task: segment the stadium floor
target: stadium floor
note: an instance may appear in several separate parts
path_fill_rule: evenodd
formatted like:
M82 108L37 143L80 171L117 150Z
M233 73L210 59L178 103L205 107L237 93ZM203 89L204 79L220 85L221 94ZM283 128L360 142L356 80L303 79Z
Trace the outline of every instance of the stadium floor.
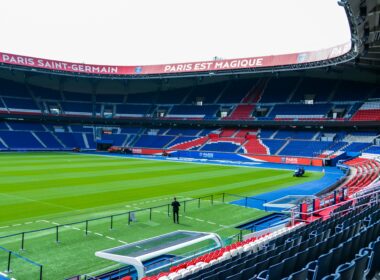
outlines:
M230 202L232 204L270 211L279 211L282 209L264 207L264 200L268 202L290 195L314 195L335 183L344 175L343 171L335 167L304 166L305 170L308 172L324 172L324 176L318 180L304 183L277 190L264 193L259 195L253 196L249 200L241 199ZM197 159L176 159L160 156L131 155L117 154L113 154L98 152L89 152L89 154L94 154L108 156L136 158L156 160L173 161L189 162L203 164L210 164L234 166L243 166L255 168L279 169L284 170L293 170L297 168L297 165L291 164L282 164L262 162L254 162L250 163L218 161Z
M247 204L245 200L246 199L242 199L230 202L237 205L246 205L249 207L255 208L263 210L265 209L269 211L279 211L282 209L276 208L265 208L263 200L268 202L290 195L314 195L323 190L327 188L339 180L344 174L336 168L334 168L335 171L329 169L320 180L313 181L304 183L282 189L269 192L251 197L252 199L247 201ZM253 200L257 198L259 200Z
M249 168L239 166L227 166L221 163L207 164L199 164L168 161L153 160L111 157L69 153L0 153L0 174L2 180L0 187L0 208L0 245L34 261L44 265L44 279L63 279L74 275L103 270L115 264L95 257L93 252L109 248L181 229L197 231L217 232L223 239L240 233L236 226L267 215L268 212L222 202L220 197L210 204L210 197L202 200L200 208L197 200L186 204L186 214L183 206L179 225L173 223L172 218L167 215L167 205L175 195L182 200L223 192L250 196L287 187L301 181L305 182L320 179L321 173L309 171L305 178L294 178L290 170L265 170L262 164ZM16 279L33 279L38 271L15 259L12 274ZM128 210L136 213L137 222L127 224ZM0 270L6 267L6 254L0 250ZM21 243L20 232L30 231L25 235L25 250L20 251ZM94 219L89 224L89 235L85 234L87 219ZM114 217L112 230L109 215L124 214ZM149 216L149 207L155 207L151 220ZM59 225L59 242L56 242L56 229ZM237 197L229 196L224 202L230 202ZM36 231L42 228L50 228L42 232ZM142 207L148 210L138 212ZM294 169L293 165L287 169Z

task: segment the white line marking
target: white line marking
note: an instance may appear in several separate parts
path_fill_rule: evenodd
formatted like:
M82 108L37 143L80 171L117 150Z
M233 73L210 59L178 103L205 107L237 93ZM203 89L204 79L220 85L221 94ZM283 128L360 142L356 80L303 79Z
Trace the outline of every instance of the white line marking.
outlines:
M10 227L8 226L3 226L1 227L0 228L1 229Z
M99 236L103 236L104 235L96 232L94 234Z
M213 225L216 225L216 223L209 221L206 222Z
M108 236L106 236L106 238L111 240L115 240L115 238Z

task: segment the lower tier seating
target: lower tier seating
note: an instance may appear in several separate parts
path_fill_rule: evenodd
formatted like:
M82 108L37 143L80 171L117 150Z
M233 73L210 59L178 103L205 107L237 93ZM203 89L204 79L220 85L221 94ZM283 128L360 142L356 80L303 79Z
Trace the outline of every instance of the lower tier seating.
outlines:
M153 276L146 276L143 280L172 280L176 279L197 280L242 280L251 279L264 280L288 279L317 280L324 279L332 274L336 277L330 279L364 279L373 277L375 272L380 270L380 205L370 198L366 200L356 200L355 208L342 212L336 212L329 218L325 220L318 220L306 225L299 224L278 230L270 234L266 234L257 238L248 238L242 242L238 242L170 268L170 270Z

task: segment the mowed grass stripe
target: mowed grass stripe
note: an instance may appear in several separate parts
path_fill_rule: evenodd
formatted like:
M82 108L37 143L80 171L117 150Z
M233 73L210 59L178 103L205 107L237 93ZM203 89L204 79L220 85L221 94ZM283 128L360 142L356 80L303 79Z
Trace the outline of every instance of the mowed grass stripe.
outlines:
M189 170L182 170L172 171L164 174L160 170L142 175L138 173L130 174L123 174L119 176L105 175L99 175L90 177L86 176L81 181L74 177L60 181L60 188L51 183L55 181L48 180L41 182L34 189L28 189L29 184L24 184L26 191L8 192L21 196L26 196L30 198L37 199L41 196L45 198L49 196L50 193L60 198L69 197L87 196L94 194L110 193L114 191L131 192L139 193L145 188L149 188L149 192L158 189L172 189L178 191L182 191L182 185L192 185L196 190L198 184L193 184L202 181L215 186L215 179L228 178L234 180L233 177L237 175L244 175L244 173L249 173L249 169L215 170L210 171L199 166L197 168L193 168ZM189 171L191 172L192 176L189 176ZM207 184L203 183L202 188ZM41 186L45 188L43 190Z
M219 193L223 191L236 193L245 191L250 193L254 188L259 193L283 183L286 178L291 178L291 171L275 170L265 170L257 168L246 168L231 166L209 165L124 158L120 158L59 154L53 154L50 161L49 157L40 157L44 161L46 173L36 174L28 170L28 166L19 169L19 174L15 173L7 174L6 170L1 171L3 180L0 184L0 192L5 194L0 202L4 209L13 209L0 214L0 223L5 219L15 220L24 218L58 213L62 214L70 212L74 209L82 210L108 207L111 209L124 203L164 196L180 195L197 197L206 194ZM71 159L81 166L61 166L66 159ZM29 156L25 153L24 157L16 157L21 161ZM125 170L122 168L125 163Z
M1 156L0 158L3 163L0 167L1 167L0 172L8 171L9 172L15 171L16 172L21 169L32 170L43 170L50 167L61 168L74 168L86 166L92 167L113 166L117 166L121 164L127 166L153 166L159 164L155 161L150 161L126 159L119 159L115 160L110 157L108 161L103 158L100 160L89 159L89 157L79 158L81 157L77 156L71 160L60 159L54 160L40 160L33 162L28 162L18 161L15 163L9 162L5 163L5 161ZM174 162L166 162L168 166L177 164Z
M69 167L56 170L53 165L43 171L34 173L27 170L19 170L18 173L22 172L22 175L17 177L12 177L12 175L0 183L9 185L13 184L41 182L52 180L70 179L74 180L84 178L90 178L98 176L134 176L134 173L140 177L140 173L152 174L156 172L176 172L176 170L184 170L189 169L198 170L202 170L201 166L181 165L147 165L139 166L141 165L125 166L118 164L115 169L114 166L105 165L99 166L94 166L90 163L90 167L82 168L75 168Z
M214 193L215 183L207 179L207 181L200 179L190 181L188 184L183 185L178 190L178 182L167 184L161 187L157 187L154 181L152 186L141 188L142 187L126 188L114 190L109 188L103 192L99 192L97 188L91 192L89 191L82 193L74 192L70 195L65 194L52 199L45 199L41 200L41 207L44 207L47 202L50 205L55 205L62 210L62 207L66 208L83 209L91 207L95 205L98 206L122 203L123 202L133 201L148 196L165 194L166 195L175 195L179 192L195 192L197 191L193 184L196 180L202 183L202 189L209 194ZM289 174L285 174L283 175L279 175L263 180L251 180L246 185L248 190L252 189L252 186L258 187L261 183L268 183L275 184L280 181ZM236 179L229 175L225 175L223 177L224 181L230 182ZM36 207L36 201L28 201L27 203L34 205L33 207ZM14 208L19 208L18 206L13 203ZM19 202L20 206L26 202ZM232 188L228 190L234 192ZM241 189L241 185L238 185Z

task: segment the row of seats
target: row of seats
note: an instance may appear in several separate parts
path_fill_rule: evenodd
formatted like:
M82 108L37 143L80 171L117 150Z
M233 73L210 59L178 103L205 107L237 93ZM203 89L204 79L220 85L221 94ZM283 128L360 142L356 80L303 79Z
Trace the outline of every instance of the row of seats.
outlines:
M133 127L111 127L106 134L101 134L99 139L104 140L116 146L126 146L140 148L151 148L181 150L196 150L214 152L234 152L250 154L276 155L310 157L325 157L337 155L336 151L349 152L363 152L376 154L377 146L373 146L369 143L354 142L350 143L342 141L297 140L297 138L319 138L321 133L314 131L304 131L253 129L244 128L240 129L231 128L218 130L205 129L168 128L148 129ZM93 126L73 125L68 126L64 125L45 124L9 121L0 123L0 137L3 141L1 149L27 149L45 149L57 149L78 147L95 149L94 136L98 132ZM377 132L360 132L360 136L352 132L353 137L377 137ZM347 139L347 133L338 137ZM274 139L263 138L263 136L270 137Z
M38 114L49 113L51 106L61 108L64 114L68 115L91 116L100 116L104 110L115 113L117 117L134 117L155 116L156 109L164 104L169 105L166 109L169 118L217 118L216 114L222 108L229 110L230 114L225 118L235 120L254 119L253 114L257 103L266 105L268 110L267 119L324 119L332 117L327 115L333 107L343 109L347 112L343 119L348 119L353 115L352 120L360 121L365 120L378 120L379 101L359 102L368 98L376 98L379 92L373 85L348 81L335 81L310 78L292 78L264 78L199 85L182 89L178 89L140 93L128 92L124 94L85 94L87 93L61 91L17 83L7 80L0 80L0 108L1 112ZM325 102L311 105L300 104L307 98L312 99L316 102ZM202 102L203 106L193 106L197 102ZM360 103L359 107L352 105ZM338 102L347 102L342 105Z
M350 166L355 169L355 173L353 177L344 185L348 190L348 194L351 195L363 189L368 186L378 178L380 174L380 165L379 161L362 158L357 158L344 163Z
M210 259L199 257L192 261L173 267L169 272L144 278L148 280L167 280L172 279L201 280L234 280L257 279L263 280L280 279L309 279L318 280L330 277L333 272L333 277L342 277L336 279L364 279L363 276L369 275L373 277L374 273L380 269L380 205L373 198L357 200L354 208L344 212L336 213L326 220L318 220L304 226L299 224L292 228L280 230L266 236L262 239L252 241L248 238L248 242L243 244L237 243L239 247L217 250L224 254L206 255L215 257ZM260 247L254 245L260 243Z
M189 104L184 105L180 104L174 104L164 107L157 104L135 104L131 103L123 104L105 104L89 102L59 101L47 101L43 103L37 103L33 99L6 97L0 97L0 110L4 113L27 113L32 114L53 113L51 108L56 108L60 110L62 115L78 116L82 115L90 117L93 116L101 116L103 111L107 111L113 114L115 118L130 117L149 117L158 116L156 112L164 111L166 115L165 118L212 118L219 119L218 115L219 111L228 109L228 115L223 119L238 120L255 120L254 116L256 105L252 104L241 104L225 106L220 104L216 105L204 104L200 106ZM333 103L307 105L303 104L286 104L266 105L267 115L261 116L255 119L260 120L346 120L350 119L354 121L375 121L379 120L379 109L360 109L356 111L352 109L348 112L345 117L336 118L332 118L330 113L334 105Z

